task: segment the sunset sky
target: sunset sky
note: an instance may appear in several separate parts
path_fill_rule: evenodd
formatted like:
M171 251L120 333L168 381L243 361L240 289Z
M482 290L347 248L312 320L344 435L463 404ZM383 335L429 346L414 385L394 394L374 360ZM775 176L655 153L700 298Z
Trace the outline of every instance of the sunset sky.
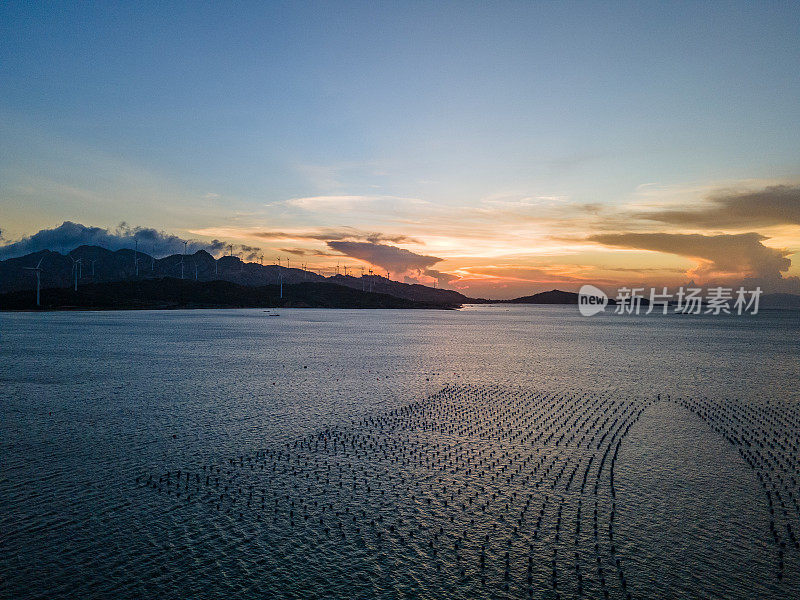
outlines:
M474 296L504 298L555 288L576 290L584 281L607 287L748 281L772 291L800 291L800 3L732 3L331 2L321 3L49 3L7 2L0 11L0 260L57 240L80 241L85 230L62 222L103 228L126 244L139 228L150 228L203 244L218 240L233 244L244 259L261 253L328 272L338 264L392 272L392 278L440 284Z

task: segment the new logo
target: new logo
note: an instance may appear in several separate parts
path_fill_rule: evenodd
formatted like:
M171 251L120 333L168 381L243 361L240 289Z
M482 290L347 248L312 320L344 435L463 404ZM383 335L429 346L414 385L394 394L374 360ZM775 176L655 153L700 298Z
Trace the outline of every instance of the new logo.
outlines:
M608 303L608 296L601 289L589 284L585 284L579 289L578 302L580 313L584 316L591 316L604 311Z

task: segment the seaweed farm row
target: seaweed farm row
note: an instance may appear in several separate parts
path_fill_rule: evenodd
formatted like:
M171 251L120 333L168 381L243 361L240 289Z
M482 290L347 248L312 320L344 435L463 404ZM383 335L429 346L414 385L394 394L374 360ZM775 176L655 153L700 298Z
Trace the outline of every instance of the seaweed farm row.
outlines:
M455 385L401 408L324 429L286 444L232 456L197 468L144 472L136 478L136 486L162 497L175 510L187 510L210 527L231 527L260 537L270 554L254 561L268 589L280 597L307 597L318 589L337 597L526 598L637 598L637 589L630 576L616 533L618 518L615 466L628 432L655 402L672 402L696 414L734 447L750 468L768 503L771 563L776 586L782 581L787 562L800 556L800 507L798 503L800 412L779 403L748 403L662 396L629 398L614 392L539 391L522 387Z

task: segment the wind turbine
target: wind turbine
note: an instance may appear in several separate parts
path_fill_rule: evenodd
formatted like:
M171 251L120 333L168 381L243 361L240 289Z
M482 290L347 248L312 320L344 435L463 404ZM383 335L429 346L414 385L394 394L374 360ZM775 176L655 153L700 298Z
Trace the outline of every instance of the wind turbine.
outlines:
M138 266L139 262L138 253L138 240L139 239L135 240L135 253L134 257L135 271L135 275L137 279L139 275L139 270Z
M68 253L67 255L72 262L73 279L77 282L81 275L80 268L81 263L83 259L75 259L72 255Z
M181 256L181 279L184 279L184 259L186 252L187 241L184 241L184 250L182 255Z
M36 281L37 285L36 290L36 306L40 306L40 275L42 271L41 266L44 257L42 257L36 267L23 267L23 269L28 270L34 271L36 274Z
M83 259L75 259L70 255L68 255L72 261L73 265L72 268L74 279L74 291L78 291L77 290L79 275L79 269Z
M92 279L94 282L95 276L95 263L96 263L98 259L94 259L90 261L92 268Z

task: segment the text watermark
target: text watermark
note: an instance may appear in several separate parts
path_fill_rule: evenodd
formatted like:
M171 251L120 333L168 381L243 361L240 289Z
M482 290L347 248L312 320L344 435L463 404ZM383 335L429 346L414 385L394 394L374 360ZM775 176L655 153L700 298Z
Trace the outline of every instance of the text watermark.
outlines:
M702 288L681 286L675 292L669 292L667 287L659 288L636 288L622 287L617 290L613 314L650 314L655 312L661 314L676 313L687 314L738 315L749 314L754 315L758 313L761 288L757 287L753 290L747 290L743 287L737 288L716 287ZM590 316L605 311L609 303L609 297L604 291L592 285L586 284L581 287L578 297L579 310L583 316Z

